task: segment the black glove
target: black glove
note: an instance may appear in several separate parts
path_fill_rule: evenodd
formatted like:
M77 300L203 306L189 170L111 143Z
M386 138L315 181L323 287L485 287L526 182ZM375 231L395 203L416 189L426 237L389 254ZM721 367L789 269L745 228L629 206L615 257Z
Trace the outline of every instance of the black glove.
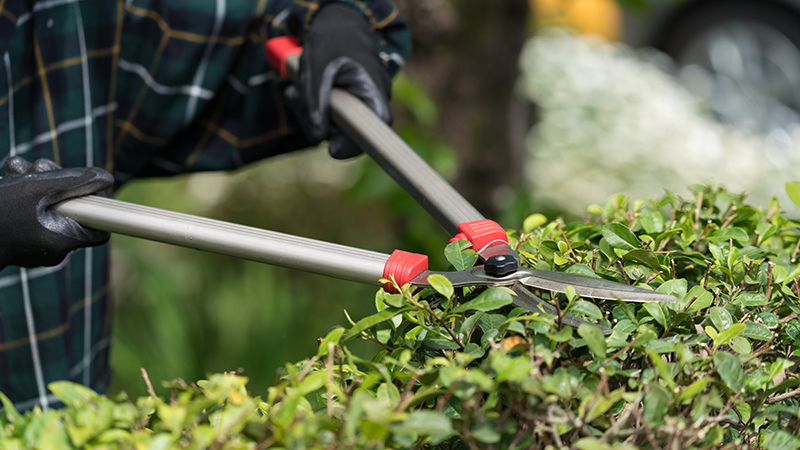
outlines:
M330 141L329 152L334 159L345 159L362 153L351 140L330 124L329 100L331 89L335 87L343 89L360 98L384 121L391 124L392 118L388 104L391 87L391 80L380 59L376 39L368 21L362 14L344 4L329 4L319 11L311 24L300 61L299 87L291 86L284 93L297 112L306 136L315 144L326 138Z
M92 194L110 188L113 184L113 176L100 168L74 168L64 169L48 159L39 159L33 164L17 156L6 159L4 168L7 177L0 179L0 270L9 264L26 267L51 266L59 264L70 251L83 247L105 244L110 237L109 233L85 228L72 219L48 209L52 205L66 199Z

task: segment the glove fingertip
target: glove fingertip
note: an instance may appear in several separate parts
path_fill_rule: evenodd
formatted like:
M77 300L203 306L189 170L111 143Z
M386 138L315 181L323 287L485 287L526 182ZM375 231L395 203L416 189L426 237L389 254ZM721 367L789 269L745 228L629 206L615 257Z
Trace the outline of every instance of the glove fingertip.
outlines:
M361 154L362 151L353 141L343 134L339 134L331 138L329 142L329 153L332 158L339 160L343 160L355 157Z
M12 156L7 159L4 164L4 170L7 176L16 175L24 175L32 172L34 168L33 164L22 158L18 156Z
M109 172L101 168L96 167L92 167L88 170L94 175L94 181L98 183L98 185L103 186L101 190L104 190L112 187L115 181L113 175Z
M62 169L62 167L51 160L46 158L41 158L34 161L33 166L33 172L43 172Z

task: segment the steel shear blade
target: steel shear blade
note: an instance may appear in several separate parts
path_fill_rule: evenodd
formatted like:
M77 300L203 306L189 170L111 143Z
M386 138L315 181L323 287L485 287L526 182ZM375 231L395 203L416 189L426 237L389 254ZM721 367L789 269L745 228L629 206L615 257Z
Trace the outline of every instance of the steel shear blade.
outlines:
M519 268L513 273L499 277L487 274L483 266L477 266L466 270L451 272L424 271L412 280L410 284L421 287L431 287L427 277L434 274L442 275L450 281L454 287L497 286L507 286L516 294L514 305L536 312L542 312L553 315L559 315L555 307L529 291L528 287L563 293L571 285L578 294L585 297L633 302L676 302L676 297L603 279L567 273L525 268ZM583 323L598 327L607 335L612 333L610 329L567 314L560 317L563 324L576 327Z

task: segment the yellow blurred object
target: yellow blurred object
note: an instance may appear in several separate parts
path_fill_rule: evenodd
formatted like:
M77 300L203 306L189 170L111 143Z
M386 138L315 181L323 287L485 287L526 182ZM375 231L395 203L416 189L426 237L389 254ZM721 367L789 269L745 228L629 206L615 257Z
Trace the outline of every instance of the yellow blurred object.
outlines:
M534 13L534 23L536 28L551 26L562 26L572 28L582 34L594 34L602 36L611 41L616 41L622 38L622 10L615 0L529 0L530 7Z

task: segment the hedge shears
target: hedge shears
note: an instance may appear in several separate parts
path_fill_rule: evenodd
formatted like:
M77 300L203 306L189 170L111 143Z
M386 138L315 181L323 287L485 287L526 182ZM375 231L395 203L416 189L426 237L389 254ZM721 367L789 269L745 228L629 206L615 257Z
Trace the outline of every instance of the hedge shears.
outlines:
M483 263L462 271L436 272L428 270L428 256L397 250L390 255L363 249L154 208L96 196L88 196L63 202L53 207L60 213L67 215L87 227L181 246L378 286L381 280L391 279L399 286L429 287L428 276L439 273L457 287L506 286L516 293L514 304L532 311L556 315L558 309L533 293L529 288L564 293L571 285L577 294L585 297L636 302L675 302L675 297L602 279L566 273L519 267L519 256L509 245L506 232L499 224L485 218L360 100L343 90L333 89L330 104L332 121L373 159L456 240L468 240ZM269 40L266 45L267 58L283 77L289 80L296 76L301 48L294 37L282 37ZM570 315L563 315L562 323L573 327L582 324L598 325ZM394 284L384 284L384 290L395 292ZM612 330L600 327L606 335Z

